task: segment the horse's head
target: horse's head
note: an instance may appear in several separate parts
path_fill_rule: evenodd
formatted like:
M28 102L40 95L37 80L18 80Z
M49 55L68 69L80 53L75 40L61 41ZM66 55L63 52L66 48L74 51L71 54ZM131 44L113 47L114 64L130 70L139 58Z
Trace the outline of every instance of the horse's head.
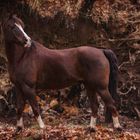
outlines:
M9 42L13 42L24 46L25 47L30 47L31 45L31 38L25 33L23 29L24 29L24 24L21 19L20 19L15 15L11 16L10 16L6 22L5 22L3 26L3 30L5 35L5 40Z

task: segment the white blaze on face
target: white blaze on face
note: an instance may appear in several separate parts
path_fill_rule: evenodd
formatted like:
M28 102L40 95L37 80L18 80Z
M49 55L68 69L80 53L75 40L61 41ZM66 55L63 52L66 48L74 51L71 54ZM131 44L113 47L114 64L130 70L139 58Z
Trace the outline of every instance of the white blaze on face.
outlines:
M43 128L41 129L45 128L44 122L42 120L41 116L39 115L37 119L38 125L39 123L40 128Z
M91 128L95 128L96 126L96 121L98 119L92 116L91 117L90 126Z
M31 39L24 31L21 25L20 25L16 23L15 24L21 31L24 35L27 40L27 42L24 47L30 47L31 45Z

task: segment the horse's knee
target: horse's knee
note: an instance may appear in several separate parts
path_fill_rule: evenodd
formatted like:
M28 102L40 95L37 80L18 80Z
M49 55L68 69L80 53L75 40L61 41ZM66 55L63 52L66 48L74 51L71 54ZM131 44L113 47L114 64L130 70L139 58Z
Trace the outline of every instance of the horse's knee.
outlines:
M36 99L36 95L35 94L31 94L29 98L28 99L30 105L31 105L33 112L36 118L37 117L39 116L39 106Z
M39 112L39 107L37 106L33 106L35 107L31 107L33 108L33 112L36 118L37 117L38 117L40 113Z
M28 100L30 105L31 105L33 112L36 118L37 117L39 116L39 108L36 98L36 92L34 87L35 86L31 87L24 83L22 86L22 91L23 89L24 95L25 95L27 100Z
M22 96L19 98L17 98L16 104L17 110L17 115L19 119L20 117L21 116L24 109L25 103L24 97L23 99ZM17 96L19 97L19 95Z
M115 106L112 104L107 104L107 106L105 107L109 108L107 109L111 111L109 112L111 112L113 116L118 116L117 110Z
M24 104L21 105L21 104L17 106L17 113L20 114L23 112L24 108Z

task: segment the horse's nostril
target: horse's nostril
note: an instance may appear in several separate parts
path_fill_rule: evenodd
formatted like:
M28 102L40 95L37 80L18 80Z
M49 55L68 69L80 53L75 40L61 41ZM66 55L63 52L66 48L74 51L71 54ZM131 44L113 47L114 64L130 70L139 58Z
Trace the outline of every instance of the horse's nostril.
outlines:
M28 41L25 37L24 42L24 43L28 43L26 42Z

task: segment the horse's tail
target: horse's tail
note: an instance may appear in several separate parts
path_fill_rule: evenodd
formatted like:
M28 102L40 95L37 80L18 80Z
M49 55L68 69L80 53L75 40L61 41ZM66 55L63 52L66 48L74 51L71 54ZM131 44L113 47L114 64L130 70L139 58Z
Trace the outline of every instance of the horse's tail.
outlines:
M109 84L109 88L108 86L109 90L109 91L112 97L115 101L116 102L120 101L119 100L119 97L117 93L118 78L118 62L117 58L115 54L112 50L108 49L104 49L103 51L108 60L110 64L110 69Z
M117 109L120 101L119 96L117 92L118 78L118 63L117 58L115 54L112 50L108 49L104 49L103 51L108 60L110 64L110 69L109 84L109 91L111 95L115 102ZM105 118L106 116L106 122L111 122L112 118L111 117L111 113L107 108L106 113Z

